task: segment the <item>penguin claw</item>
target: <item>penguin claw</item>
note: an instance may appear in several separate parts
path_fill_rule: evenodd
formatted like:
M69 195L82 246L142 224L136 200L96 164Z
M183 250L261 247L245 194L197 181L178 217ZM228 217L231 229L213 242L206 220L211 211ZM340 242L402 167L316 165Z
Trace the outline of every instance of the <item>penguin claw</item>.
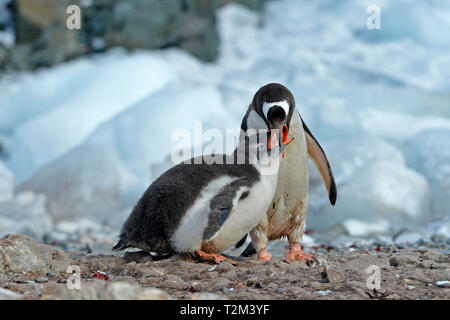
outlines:
M265 262L269 261L272 257L272 256L267 250L267 248L262 248L258 253L258 260L264 262Z
M315 259L314 255L307 253L302 250L301 245L300 243L291 243L290 246L289 250L287 250L285 261L288 262L296 260L296 261L300 261L313 260Z
M218 264L221 262L225 261L229 261L230 263L234 265L238 263L237 262L233 260L227 258L219 254L213 254L215 253L210 254L205 252L201 250L197 250L196 253L197 256L200 261L210 261L215 263Z

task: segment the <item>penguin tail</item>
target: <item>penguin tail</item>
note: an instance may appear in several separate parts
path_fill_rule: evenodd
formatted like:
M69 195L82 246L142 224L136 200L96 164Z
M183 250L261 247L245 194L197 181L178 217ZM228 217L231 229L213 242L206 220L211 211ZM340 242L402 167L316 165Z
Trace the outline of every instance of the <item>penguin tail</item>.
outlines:
M249 245L247 247L241 254L242 257L249 257L257 253L256 252L256 251L252 243L249 243Z
M118 243L111 249L114 251L120 251L125 249L129 247L128 243L122 238L118 241Z
M245 242L247 238L247 234L248 235L247 233L239 242L235 244L235 247L236 249L241 247Z

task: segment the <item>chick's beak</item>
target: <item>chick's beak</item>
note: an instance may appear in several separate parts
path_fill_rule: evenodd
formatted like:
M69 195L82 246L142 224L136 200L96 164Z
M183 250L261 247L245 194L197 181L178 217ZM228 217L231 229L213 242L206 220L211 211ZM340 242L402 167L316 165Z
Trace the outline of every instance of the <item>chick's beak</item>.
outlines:
M271 135L270 136L268 142L268 149L270 150L278 146L279 147L285 146L292 142L293 139L291 139L287 140L288 133L289 129L285 124L282 130L270 128Z

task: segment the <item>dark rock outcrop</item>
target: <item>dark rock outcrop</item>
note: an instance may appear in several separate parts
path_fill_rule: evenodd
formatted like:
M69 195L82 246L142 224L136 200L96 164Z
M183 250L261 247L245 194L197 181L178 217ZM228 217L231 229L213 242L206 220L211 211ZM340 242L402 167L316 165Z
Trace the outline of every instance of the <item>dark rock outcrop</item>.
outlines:
M173 47L183 48L199 58L211 62L218 56L219 38L216 27L215 11L229 2L237 2L254 9L261 9L267 0L132 0L98 0L92 1L70 0L15 0L12 5L16 44L5 52L0 49L0 67L7 70L29 70L52 65L89 53L100 52L109 48L119 46L132 50L137 48L150 49ZM67 30L66 21L70 15L65 10L71 5L78 5L81 9L81 30Z

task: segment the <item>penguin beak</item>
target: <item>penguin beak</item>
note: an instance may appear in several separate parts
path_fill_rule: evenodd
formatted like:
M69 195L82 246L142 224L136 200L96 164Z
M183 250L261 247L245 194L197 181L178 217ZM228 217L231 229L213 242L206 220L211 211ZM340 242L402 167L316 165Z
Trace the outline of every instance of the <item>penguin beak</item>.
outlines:
M270 128L270 134L271 132L268 142L268 149L270 150L277 147L281 148L284 150L285 146L286 146L294 140L292 139L287 140L288 130L287 126L285 124L283 130Z
M280 130L276 129L270 128L270 136L268 142L268 149L271 150L277 147L281 147L281 134Z
M291 141L287 142L287 138L289 129L286 124L287 118L286 112L282 107L278 106L274 106L269 109L267 116L267 120L268 126L270 130L271 135L270 135L268 148L271 149L276 146L280 147L285 144L286 145Z

